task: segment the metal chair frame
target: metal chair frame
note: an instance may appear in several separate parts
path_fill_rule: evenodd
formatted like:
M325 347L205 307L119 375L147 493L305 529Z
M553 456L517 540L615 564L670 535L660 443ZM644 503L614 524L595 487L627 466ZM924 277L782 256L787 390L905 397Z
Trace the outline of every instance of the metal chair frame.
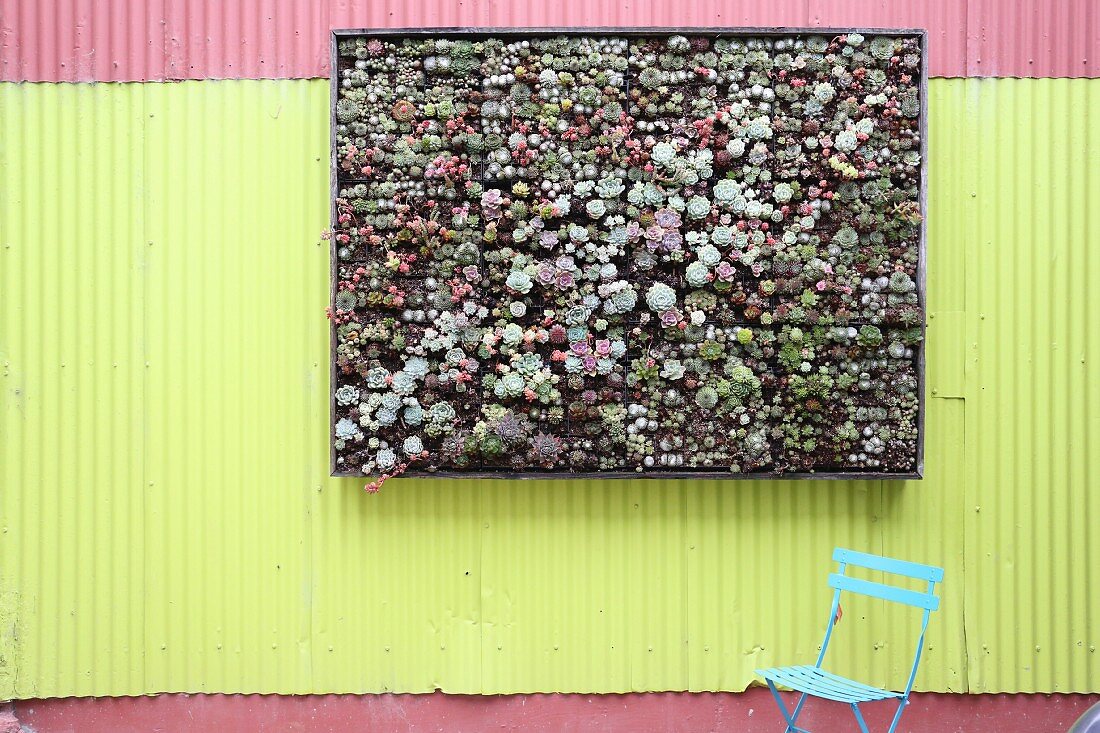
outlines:
M785 733L812 733L796 725L808 696L849 703L861 733L871 733L859 708L859 703L891 699L898 699L898 707L887 733L895 732L908 701L917 673L931 612L938 610L940 598L934 595L936 583L942 583L944 572L941 568L836 547L832 559L839 564L838 572L829 575L829 585L834 592L824 639L816 663L812 666L798 666L755 670L765 679L787 725ZM912 666L904 692L893 692L877 688L826 672L822 666L837 618L842 591L864 595L923 609L921 628ZM927 591L921 592L852 577L846 574L848 565L927 581ZM777 684L787 686L801 693L793 711L789 711L779 694Z

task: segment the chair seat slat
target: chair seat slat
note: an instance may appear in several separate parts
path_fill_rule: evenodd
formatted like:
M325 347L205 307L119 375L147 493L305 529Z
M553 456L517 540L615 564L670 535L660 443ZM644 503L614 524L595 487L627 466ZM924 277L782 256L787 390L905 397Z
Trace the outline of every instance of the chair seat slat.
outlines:
M875 698L885 698L900 694L883 689L867 685L854 680L830 673L820 668L805 665L798 668L802 674L815 680L823 686L828 686L842 692L864 696L871 696Z
M902 694L873 687L833 674L812 666L806 665L757 670L757 674L776 683L801 692L839 702L856 703L903 697Z
M796 666L783 669L782 676L785 684L793 689L801 689L820 696L828 696L846 701L858 701L858 694L853 690L831 682L812 673L809 668L802 666Z
M797 668L782 668L778 669L760 672L765 678L785 687L819 697L845 703L867 701L860 699L852 693L817 684L815 680L810 679L797 672Z
M818 672L821 676L837 681L841 681L846 684L868 692L879 693L889 696L901 696L901 693L890 691L883 688L879 688L872 686L847 678L831 673L823 669L819 669Z
M800 667L793 671L794 676L802 681L806 685L816 690L816 694L823 695L831 694L838 697L842 697L851 702L859 702L877 698L879 694L858 689L852 685L846 685L818 674L820 670L810 667Z
M823 691L830 691L836 694L856 698L866 695L868 691L858 689L853 685L847 685L840 681L832 680L821 674L819 669L803 666L794 668L792 673L817 689ZM870 691L873 696L878 691Z

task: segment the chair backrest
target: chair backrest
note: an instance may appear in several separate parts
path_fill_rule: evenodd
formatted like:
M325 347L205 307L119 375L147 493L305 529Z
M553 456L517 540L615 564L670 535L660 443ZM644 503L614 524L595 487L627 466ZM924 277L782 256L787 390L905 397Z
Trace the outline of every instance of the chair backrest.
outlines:
M940 599L934 593L936 583L942 582L944 574L943 568L859 552L843 548L835 548L832 559L839 564L838 572L829 575L829 585L835 590L824 640L820 649L816 666L821 667L830 641L840 602L841 591L851 592L923 609L921 629L916 647L913 664L904 693L906 701L914 683L931 611L938 610ZM846 572L848 565L926 581L926 591L922 592L848 576Z
M839 572L829 575L829 586L837 590L856 593L933 611L938 610L940 599L933 592L936 583L942 582L944 572L942 568L859 552L842 548L835 548L832 559L840 564ZM852 577L844 574L849 565L927 581L928 585L926 592L921 592Z

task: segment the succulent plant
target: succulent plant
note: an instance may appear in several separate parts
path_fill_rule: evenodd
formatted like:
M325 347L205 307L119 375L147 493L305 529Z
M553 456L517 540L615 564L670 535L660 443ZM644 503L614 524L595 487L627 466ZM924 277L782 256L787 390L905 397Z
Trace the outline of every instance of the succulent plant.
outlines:
M685 280L688 285L692 287L701 287L708 282L710 271L706 264L700 261L690 262L685 271Z
M346 440L360 437L362 433L358 425L354 422L346 418L342 418L336 423L335 430L335 438L342 440Z
M648 289L645 296L646 303L651 310L657 313L668 311L676 306L677 298L675 290L663 283L659 282L655 282Z
M335 392L335 397L337 404L344 406L352 405L358 402L360 394L360 390L353 385L345 385L340 386Z
M696 393L695 400L696 405L702 409L707 411L711 410L717 405L719 398L718 393L714 387L708 386L704 386Z

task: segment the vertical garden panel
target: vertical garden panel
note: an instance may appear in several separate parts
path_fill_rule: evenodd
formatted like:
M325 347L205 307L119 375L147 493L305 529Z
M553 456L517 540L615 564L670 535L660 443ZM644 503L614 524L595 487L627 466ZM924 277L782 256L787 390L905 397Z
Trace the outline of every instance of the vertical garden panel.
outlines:
M550 478L915 479L923 472L924 415L926 54L924 31L673 29L488 29L334 30L332 90L332 473L337 476L374 476L371 492L393 476ZM842 88L861 79L868 94L862 104Z

